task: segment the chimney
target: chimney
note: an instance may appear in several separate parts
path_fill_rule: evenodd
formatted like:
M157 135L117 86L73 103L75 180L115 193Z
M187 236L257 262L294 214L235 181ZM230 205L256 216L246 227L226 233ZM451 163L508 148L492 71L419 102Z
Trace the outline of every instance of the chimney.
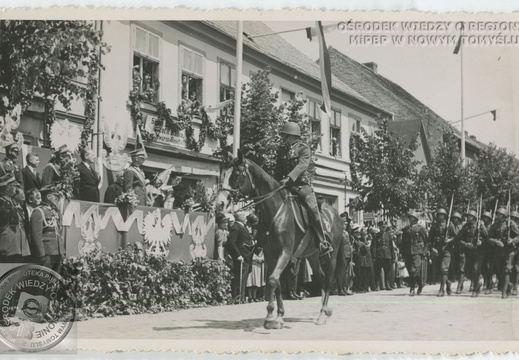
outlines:
M469 136L472 140L476 140L477 139L475 135L471 135Z
M363 63L363 65L370 69L372 71L376 74L378 73L377 68L378 70L378 66L377 63L373 62L366 62L368 63Z

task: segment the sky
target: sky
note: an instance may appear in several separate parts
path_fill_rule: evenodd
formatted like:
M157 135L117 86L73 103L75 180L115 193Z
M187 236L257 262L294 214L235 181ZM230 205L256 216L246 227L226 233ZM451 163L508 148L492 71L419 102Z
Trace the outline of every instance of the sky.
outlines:
M367 46L351 45L350 35L376 34L372 32L349 32L335 30L325 34L327 45L333 47L359 62L376 62L378 66L378 73L401 86L442 117L448 121L456 121L461 119L461 80L460 55L453 55L455 44L443 46L397 46L390 44L383 46ZM519 154L519 123L515 120L519 114L519 71L514 68L519 62L519 43L515 46L463 46L464 102L464 118L481 113L486 113L465 121L465 130L479 140L487 144L491 142L512 152ZM318 40L308 41L305 30L280 35L313 60L318 60ZM315 26L315 21L290 21L278 22L266 21L267 25L275 32ZM459 32L452 27L452 31L443 33L457 38ZM496 122L492 120L491 110L497 110L498 116ZM323 22L324 26L334 22ZM432 32L423 32L426 36ZM460 122L456 126L460 129Z

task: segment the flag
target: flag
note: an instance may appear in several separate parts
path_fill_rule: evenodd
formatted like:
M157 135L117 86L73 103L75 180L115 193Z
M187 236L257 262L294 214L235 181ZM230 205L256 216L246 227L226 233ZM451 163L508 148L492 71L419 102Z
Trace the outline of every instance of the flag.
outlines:
M463 35L462 33L464 29L464 27L463 23L461 23L460 34L460 35L456 44L453 54L458 54L461 48L462 43L462 39Z
M313 39L313 37L317 35L317 27L308 27L306 28L305 28L307 36L307 37L311 42ZM328 25L326 26L322 26L322 29L323 33L327 33L332 31L338 28L339 24L337 23L335 24Z
M207 112L214 112L221 109L231 105L234 100L233 99L229 99L222 102L218 103L214 105L205 106L204 109Z
M146 148L145 150L144 142L142 136L141 131L139 126L137 126L136 129L136 135L135 146L135 150L138 150L139 148L143 149L144 152L147 158Z
M319 59L321 78L321 87L323 99L323 103L321 107L322 111L326 113L329 117L331 114L331 96L330 98L331 90L331 66L329 53L327 48L321 23L321 20L316 22L317 35L319 42Z
M490 111L493 117L493 121L496 121L497 119L497 110L492 110Z

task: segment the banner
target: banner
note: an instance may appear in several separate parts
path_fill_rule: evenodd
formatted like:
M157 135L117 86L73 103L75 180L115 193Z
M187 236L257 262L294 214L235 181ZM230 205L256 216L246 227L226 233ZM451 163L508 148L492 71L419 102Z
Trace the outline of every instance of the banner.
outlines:
M118 252L123 246L125 241L129 244L137 242L141 242L146 251L158 255L167 255L169 260L174 262L183 261L188 262L198 257L214 258L214 217L209 217L209 213L201 212L186 213L182 210L175 210L138 206L125 222L117 207L111 204L95 203L72 200L67 204L63 213L63 224L65 228L65 239L66 253L68 257L85 255L96 248L106 252Z

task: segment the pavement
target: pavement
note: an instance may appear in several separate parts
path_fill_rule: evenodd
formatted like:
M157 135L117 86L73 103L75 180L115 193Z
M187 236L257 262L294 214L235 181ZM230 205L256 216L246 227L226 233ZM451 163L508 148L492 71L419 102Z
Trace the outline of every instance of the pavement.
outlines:
M351 296L332 296L329 301L334 311L325 326L314 325L320 309L320 298L308 298L301 300L285 301L284 329L278 330L265 330L263 324L266 313L266 302L190 309L164 313L121 316L88 320L77 323L78 339L124 339L213 340L290 340L303 341L307 340L368 341L519 341L519 296L514 296L503 300L498 292L473 298L469 292L440 298L436 296L439 285L428 285L420 296L409 297L407 288L358 294Z

